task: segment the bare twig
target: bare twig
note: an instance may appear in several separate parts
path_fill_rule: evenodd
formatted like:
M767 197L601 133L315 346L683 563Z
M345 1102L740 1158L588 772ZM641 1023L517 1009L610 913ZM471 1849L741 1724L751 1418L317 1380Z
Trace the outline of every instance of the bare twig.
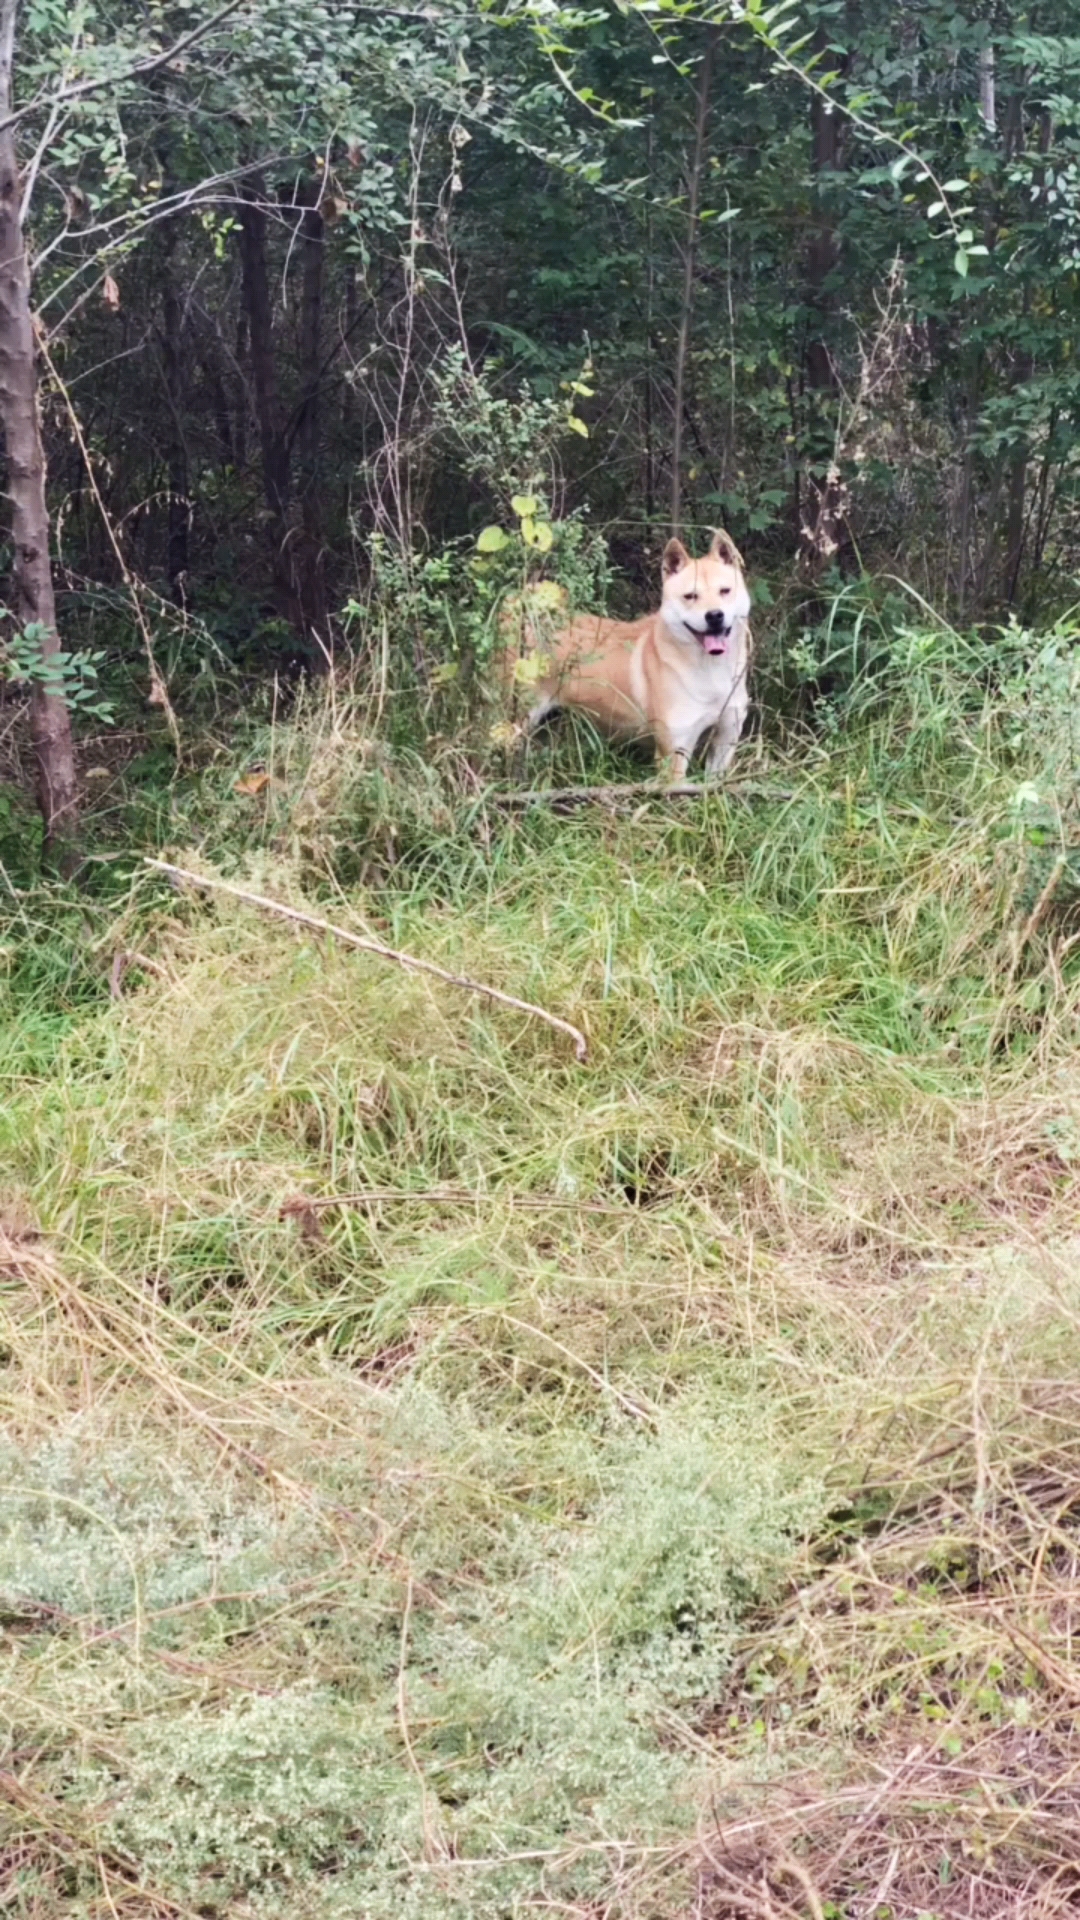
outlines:
M397 1684L397 1714L399 1728L409 1763L420 1789L426 1860L430 1862L444 1859L449 1851L440 1829L437 1801L433 1802L423 1771L417 1759L408 1723L406 1684L410 1624L414 1592L414 1583L411 1574L408 1578L401 1632Z
M1023 926L1016 943L1014 964L1010 977L1010 986L1021 956L1040 925L1048 910L1068 864L1068 853L1060 853L1057 858L1034 906Z
M476 993L538 1019L567 1034L574 1042L576 1059L586 1061L588 1050L585 1034L573 1024L539 1006L463 975L455 974L433 963L346 930L320 917L307 913L214 876L205 876L165 861L148 858L145 865L199 889L222 892L247 904L329 936L355 948L392 961L410 971L425 973L468 992Z
M618 1404L634 1417L647 1422L655 1422L659 1409L649 1404L641 1404L623 1392L572 1349L544 1329L502 1311L498 1316L505 1324L545 1342L579 1368L603 1391L611 1394Z
M763 1869L758 1890L747 1884L747 1876L721 1859L713 1849L708 1835L703 1832L700 1836L700 1847L722 1890L725 1905L749 1916L754 1920L804 1920L786 1901L776 1906Z
M55 134L62 112L60 104L54 101L43 132L31 160L24 173L20 205L20 226L24 228L28 225L30 208L34 189L42 163Z
M820 1896L808 1871L781 1839L776 1842L780 1868L798 1884L806 1900L812 1920L824 1920L824 1910Z
M1013 947L1006 979L987 1045L987 1053L991 1054L1002 1032L1007 1028L1012 1010L1010 998L1025 951L1049 909L1068 865L1068 853L1059 853L1037 900L1022 927L1013 937Z
M826 1876L830 1884L835 1884L841 1865L859 1839L865 1834L884 1802L892 1797L901 1778L910 1775L913 1769L923 1758L922 1746L914 1745L895 1769L887 1773L877 1791L873 1794L859 1820L851 1826L827 1864Z
M133 966L162 978L167 978L166 970L156 962L133 950L118 949L114 955L110 973L110 999L117 1000L122 997L123 982L128 969Z
M72 401L67 385L58 371L48 345L43 327L37 322L35 329L37 349L64 404L75 440L81 454L88 482L128 593L135 621L141 636L149 670L150 684L149 701L163 710L178 761L181 756L181 743L178 723L169 696L165 680L157 664L150 627L140 599L135 579L128 565L117 533L99 487L92 459L79 416Z
M1040 1673L1047 1682L1067 1698L1075 1702L1080 1701L1080 1677L1067 1669L1048 1652L1040 1640L1017 1622L1009 1620L999 1609L991 1607L988 1611L989 1616L1006 1636Z

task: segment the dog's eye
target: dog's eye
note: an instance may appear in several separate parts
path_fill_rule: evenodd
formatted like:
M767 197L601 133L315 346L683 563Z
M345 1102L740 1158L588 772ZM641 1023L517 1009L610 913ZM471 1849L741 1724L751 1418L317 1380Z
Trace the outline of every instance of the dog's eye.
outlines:
M684 599L688 602L696 602L700 597L697 591L691 591L684 594Z
M730 586L724 586L720 588L720 594L722 598L731 594L731 590Z

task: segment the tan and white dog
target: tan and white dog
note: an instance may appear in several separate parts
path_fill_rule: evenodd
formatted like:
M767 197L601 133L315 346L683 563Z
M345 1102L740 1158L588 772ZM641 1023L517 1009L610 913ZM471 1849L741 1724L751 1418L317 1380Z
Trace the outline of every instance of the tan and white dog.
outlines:
M670 540L662 558L662 602L659 611L632 623L591 616L578 617L539 652L549 655L535 684L536 699L525 725L529 733L554 710L573 707L587 715L604 735L653 740L659 767L671 781L682 778L697 747L706 740L706 771L718 775L729 765L744 726L748 704L747 683L752 641L749 625L750 601L739 552L726 532L718 531L705 558L693 560L678 539Z

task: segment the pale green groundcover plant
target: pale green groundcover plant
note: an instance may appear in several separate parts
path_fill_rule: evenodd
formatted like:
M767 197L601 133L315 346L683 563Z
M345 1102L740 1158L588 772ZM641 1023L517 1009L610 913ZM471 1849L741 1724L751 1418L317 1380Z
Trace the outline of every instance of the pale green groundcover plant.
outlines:
M800 1469L762 1408L739 1395L721 1408L710 1395L663 1418L655 1434L568 1435L561 1445L591 1455L599 1484L591 1511L573 1525L521 1519L501 1548L500 1579L482 1587L467 1580L450 1607L416 1614L407 1659L408 1713L423 1744L424 1792L404 1759L397 1710L400 1592L379 1566L344 1607L336 1630L348 1652L349 1683L292 1683L265 1696L195 1702L151 1660L117 1669L108 1716L112 1764L88 1758L79 1767L75 1798L98 1815L101 1843L138 1862L152 1884L216 1913L242 1897L259 1913L348 1912L436 1914L457 1908L428 1876L415 1875L407 1896L399 1878L406 1862L422 1859L432 1824L460 1856L524 1852L541 1836L670 1832L696 1788L698 1760L656 1736L663 1716L702 1708L720 1687L740 1621L771 1592L826 1503L820 1485ZM261 1489L234 1503L213 1499L188 1471L145 1459L138 1443L95 1452L93 1468L74 1441L23 1461L9 1450L2 1477L27 1491L6 1501L0 1541L0 1591L12 1606L46 1605L104 1626L141 1618L144 1646L168 1643L167 1609L220 1595L221 1630L235 1630L281 1608L284 1576L301 1552L316 1573L320 1551L300 1538L306 1519L281 1520ZM399 1397L388 1429L448 1471L463 1447L477 1447L476 1414L415 1386ZM417 1577L442 1583L472 1547L437 1528L410 1545ZM530 1884L530 1870L509 1863L489 1883L461 1881L462 1911L502 1913L514 1891ZM103 1641L95 1684L100 1710L109 1666L127 1642ZM605 1871L602 1855L585 1856L573 1872L581 1894ZM503 1436L480 1428L495 1470ZM133 1720L126 1707L133 1683L144 1710ZM156 1712L147 1712L146 1688L160 1689Z

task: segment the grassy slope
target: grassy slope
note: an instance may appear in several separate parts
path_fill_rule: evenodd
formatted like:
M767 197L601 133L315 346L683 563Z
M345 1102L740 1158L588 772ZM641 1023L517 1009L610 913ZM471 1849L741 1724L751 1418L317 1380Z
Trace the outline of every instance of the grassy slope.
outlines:
M65 942L12 919L17 974L0 1039L4 1445L0 1585L7 1638L7 1911L21 1916L570 1914L840 1916L1072 1911L1080 1837L1071 1740L1080 1295L1073 1255L1080 1114L1068 969L1021 856L999 838L1006 790L992 766L899 759L870 740L790 773L794 799L510 823L475 803L459 819L359 772L321 824L273 818L243 870L261 888L297 901L319 881L322 911L562 1013L589 1031L587 1066L549 1029L226 904L183 902L140 880L89 969L137 947L121 999L62 1009ZM344 841L383 846L396 803L395 866L334 891L326 851ZM279 1209L299 1193L392 1195L299 1221Z

